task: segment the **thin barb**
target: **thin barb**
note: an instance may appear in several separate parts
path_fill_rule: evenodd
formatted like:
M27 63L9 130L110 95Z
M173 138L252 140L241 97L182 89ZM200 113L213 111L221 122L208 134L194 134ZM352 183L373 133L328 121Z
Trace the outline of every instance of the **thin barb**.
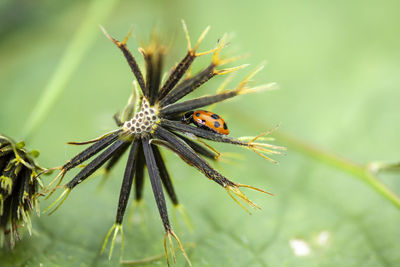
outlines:
M238 94L246 94L251 92L255 92L263 90L263 87L261 87L257 89L257 87L249 88L246 87L246 86L251 79L265 67L262 65L261 65L252 72L241 81L235 90Z
M202 41L205 37L210 29L210 26L207 26L198 39L196 43L194 48L192 49L190 36L189 33L187 26L184 20L183 19L181 20L183 29L187 43L188 51L193 55L196 57L203 55L205 55L211 53L215 51L215 49L210 50L205 52L200 53L196 53L196 52Z
M113 232L113 234L108 259L111 260L116 239L119 232L121 233L121 255L120 259L122 259L124 246L123 230L123 226L120 224L114 224L110 229L107 234L102 246L102 248L100 252L100 256L104 251L110 237Z
M44 169L34 176L34 179L38 179L41 175L49 173L51 173L56 170L61 170L62 168L62 166L57 166L59 167L48 168L50 169ZM54 184L54 181L53 182Z
M45 213L49 212L49 213L47 214L49 215L53 214L63 203L67 198L69 195L72 189L66 188L62 194L47 208L42 212ZM57 205L50 213L50 209L52 209L52 207L56 205L57 203Z
M236 203L240 205L246 212L251 213L232 195L234 194L247 204L253 207L254 208L261 209L261 208L249 199L240 191L240 187L250 188L251 189L273 196L273 194L258 188L251 186L243 184L235 183L233 186L229 185L225 187L228 193Z
M236 183L236 186L239 187L243 187L248 188L264 193L269 195L274 196L274 194L266 191L259 188L244 184Z
M196 141L200 142L202 144L212 151L213 152L215 153L214 159L218 159L221 155L221 153L216 149L204 141L199 138L196 137Z
M227 86L232 80L235 77L236 73L232 73L232 74L227 76L223 82L222 82L218 88L217 87L216 93L221 93Z
M94 143L101 140L110 135L120 131L120 129L118 129L113 131L112 131L105 134L97 138L90 140L81 142L77 142L71 141L73 142L67 142L67 144L72 145L84 145L92 143Z
M123 45L127 45L126 44L132 34L134 30L134 28L132 25L128 33L122 42Z
M280 151L284 151L287 150L285 147L272 145L266 143L256 142L254 142L265 136L270 134L277 129L280 125L278 124L273 128L254 137L245 137L239 138L237 139L242 141L248 139L252 138L251 139L250 141L246 143L247 148L251 150L265 159L275 164L278 164L278 162L269 157L268 154L276 154L274 155L284 154Z
M223 75L235 72L241 69L245 68L249 66L249 64L243 64L236 67L228 68L227 68L219 70L215 70L215 74L218 75Z
M164 242L164 249L167 262L167 265L170 266L169 261L168 251L167 246L167 239L169 244L171 253L173 260L174 263L176 263L175 256L175 254L172 239L171 237L173 237L176 241L177 242L179 247L189 266L192 266L191 262L184 249L181 242L178 237L173 231L171 228L170 230L165 233Z
M191 44L190 36L188 30L187 26L184 20L182 19L181 21L184 33L185 33L185 37L187 41L187 45L188 51L192 51Z
M262 133L258 135L252 139L251 139L249 143L252 143L261 137L266 136L264 135L268 135L270 134L280 127L280 124L277 124L276 126L269 130Z
M226 188L227 192L232 199L243 209L249 214L251 215L251 212L241 203L232 195L231 190L228 189L228 187Z
M43 193L48 195L44 198L47 199L54 193L57 188L61 183L62 182L64 177L66 173L66 171L62 169L61 169L60 173L43 189ZM54 188L50 189L51 187L58 179L58 182L56 186ZM57 167L55 168L59 168L61 167Z
M223 63L224 62L220 59L220 55L222 48L226 47L225 46L225 42L227 37L226 33L222 38L218 40L216 47L217 48L213 54L212 61L215 65L222 65Z
M174 262L175 265L176 263L176 257L174 248L172 240L171 235L168 234L167 237L168 235L168 241L171 252L173 262Z
M209 26L207 26L198 39L196 44L194 48L193 47L193 51L197 51L198 48L205 37L209 31L211 27Z
M241 95L253 93L258 93L266 91L276 90L278 87L276 83L275 82L271 82L273 83L270 83L258 86L247 88L243 88L237 92L239 93L237 94Z

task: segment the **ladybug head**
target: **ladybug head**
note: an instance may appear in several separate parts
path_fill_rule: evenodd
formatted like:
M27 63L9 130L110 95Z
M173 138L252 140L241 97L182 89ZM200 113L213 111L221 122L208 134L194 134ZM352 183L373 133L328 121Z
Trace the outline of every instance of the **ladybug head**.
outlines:
M184 123L189 124L191 123L193 118L193 113L195 112L191 111L186 113L182 116L181 121Z

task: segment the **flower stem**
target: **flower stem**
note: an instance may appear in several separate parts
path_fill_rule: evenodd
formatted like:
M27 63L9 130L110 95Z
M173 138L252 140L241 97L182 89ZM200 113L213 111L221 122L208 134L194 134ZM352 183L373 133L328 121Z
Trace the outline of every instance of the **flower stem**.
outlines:
M368 169L367 165L363 165L355 163L350 160L340 156L328 151L318 148L310 144L283 133L281 132L276 132L275 134L278 139L283 143L290 148L297 150L298 152L325 164L350 174L364 182L374 190L385 198L393 204L396 208L400 209L400 197L392 191L384 184L377 178L377 176Z
M88 9L87 14L75 33L62 56L60 61L38 101L30 117L27 121L24 131L26 137L25 140L31 137L32 135L43 121L51 109L56 103L61 94L74 72L78 67L84 56L93 43L98 31L97 25L105 20L106 18L111 12L117 1L118 0L104 0L100 1L96 0L92 0Z
M376 192L392 203L396 208L400 209L400 197L378 179L375 172L370 168L368 164L364 165L356 163L348 159L326 150L319 148L314 145L296 138L289 134L284 133L280 130L274 132L275 137L283 144L288 147L289 151L293 149L302 154L317 161L325 164L336 169L340 170L353 176L354 177L358 178L372 188ZM247 114L241 110L241 116L245 116L247 119L247 123L250 123L257 127L264 124L262 121L258 120L249 114Z

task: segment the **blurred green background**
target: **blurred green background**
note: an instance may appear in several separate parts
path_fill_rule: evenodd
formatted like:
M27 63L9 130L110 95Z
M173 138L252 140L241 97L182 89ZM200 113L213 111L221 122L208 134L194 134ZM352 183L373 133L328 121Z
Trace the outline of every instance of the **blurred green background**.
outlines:
M226 56L251 54L236 64L251 63L250 67L235 75L231 88L255 67L266 60L267 66L254 80L254 85L274 81L279 84L280 90L245 96L219 105L213 110L225 118L233 136L254 135L280 123L279 133L285 133L361 163L377 160L398 161L400 142L400 30L399 1L203 1L100 1L95 4L108 8L91 9L91 2L75 1L64 3L57 1L1 0L0 8L0 132L19 140L25 138L28 121L72 40L87 19L93 17L88 29L94 38L85 53L71 56L76 63L63 91L41 124L30 136L27 147L41 150L40 164L48 167L60 165L82 149L69 146L65 142L91 139L115 128L112 115L124 106L131 92L132 74L120 52L100 31L96 24L102 24L112 35L121 40L133 24L136 30L128 45L141 64L141 58L136 48L148 40L149 34L156 26L170 45L166 65L166 70L186 54L186 44L179 19L185 19L194 42L207 24L213 27L199 50L208 50L225 31L231 34L231 46L224 51ZM219 147L222 151L240 153L241 158L230 163L217 163L216 168L234 181L260 187L276 194L271 198L259 193L246 191L247 195L263 208L249 216L229 198L225 191L169 152L165 152L178 195L193 219L195 230L191 233L179 218L172 221L176 232L184 243L195 242L195 248L188 246L187 251L194 266L400 266L400 211L366 185L348 174L338 171L295 151L278 138L276 144L288 146L287 155L275 157L280 163L277 167L251 152L224 145ZM106 256L99 253L105 235L114 222L125 160L122 160L103 189L97 190L101 177L97 176L77 187L59 210L51 216L43 215L34 219L34 234L28 239L27 232L13 252L0 251L0 266L117 266L119 261L120 243L116 245L113 259L109 262ZM147 180L145 195L147 207L143 220L124 221L125 245L124 259L140 259L162 253L163 228ZM399 174L379 176L393 191L400 193ZM218 76L193 94L213 93L224 78ZM307 255L298 255L293 248L296 239L309 248ZM208 64L210 56L197 60L193 72ZM186 266L184 259L179 253L177 266ZM147 265L162 266L166 263L162 260ZM41 201L43 210L51 201ZM92 12L102 12L108 16L97 16ZM72 179L74 171L65 178Z

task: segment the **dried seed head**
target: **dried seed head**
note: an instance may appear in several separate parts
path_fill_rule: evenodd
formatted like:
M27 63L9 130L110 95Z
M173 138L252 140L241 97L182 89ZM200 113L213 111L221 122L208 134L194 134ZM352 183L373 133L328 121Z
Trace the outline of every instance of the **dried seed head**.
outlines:
M25 144L22 142L17 143L6 137L0 134L0 229L0 240L6 241L6 245L13 249L16 240L19 240L18 228L25 225L31 234L31 226L30 213L34 208L38 208L38 188L42 185L40 180L37 176L43 169L36 164L33 158L38 156L38 151L29 152L23 148ZM4 233L5 238L1 237Z
M267 159L272 161L266 154L279 154L284 148L261 142L271 139L263 136L270 132L267 132L255 137L234 138L198 125L194 126L183 123L180 117L186 112L191 111L221 102L239 95L260 91L262 89L269 89L270 85L255 87L250 87L246 85L261 68L254 71L241 82L236 89L223 91L230 79L221 85L216 94L183 101L180 100L214 77L236 71L248 65L222 69L221 66L237 59L237 57L225 59L221 57L221 50L227 45L225 36L219 40L216 47L205 52L196 52L209 27L206 29L192 48L188 31L185 22L183 26L188 45L188 51L182 59L171 71L168 77L164 81L162 74L165 51L162 46L154 43L140 51L144 57L146 69L145 79L135 59L126 46L127 40L130 34L121 42L113 38L102 29L106 35L123 53L137 81L134 85L136 92L130 99L127 106L121 116L117 116L117 125L121 127L113 138L103 137L97 139L94 144L73 158L62 167L61 177L69 170L98 153L100 153L77 174L70 182L65 185L65 191L50 208L58 203L56 210L66 198L71 190L107 162L106 171L110 170L131 144L132 144L125 170L115 224L108 234L106 240L114 232L110 255L111 255L115 239L120 231L122 237L122 222L134 177L135 198L138 203L142 198L145 165L148 172L153 191L166 234L164 244L168 263L168 255L166 241L170 244L172 253L172 239L176 239L190 266L190 262L170 224L167 211L163 190L167 192L175 206L180 206L167 169L158 147L160 145L171 150L187 163L201 171L208 178L225 188L230 196L243 207L238 200L257 208L256 204L251 201L241 192L240 188L245 187L269 194L265 191L254 187L233 182L214 169L203 157L215 160L221 156L219 152L201 140L202 139L242 146L251 150ZM191 74L191 67L194 59L206 54L213 54L210 64L197 73ZM11 190L6 180L3 188Z

